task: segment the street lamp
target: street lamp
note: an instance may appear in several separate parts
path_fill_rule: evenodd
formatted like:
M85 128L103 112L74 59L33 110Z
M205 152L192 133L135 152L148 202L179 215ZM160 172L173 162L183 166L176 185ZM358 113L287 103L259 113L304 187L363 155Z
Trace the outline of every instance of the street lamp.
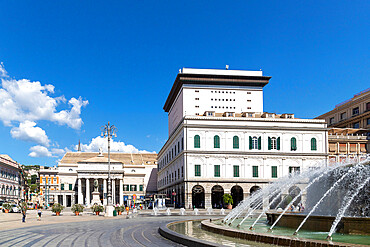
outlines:
M108 139L108 193L107 191L108 206L111 206L112 204L111 181L110 172L110 140L113 136L116 137L117 137L116 132L117 129L116 128L114 125L110 125L109 121L108 120L108 124L101 127L101 136L103 137L107 137Z

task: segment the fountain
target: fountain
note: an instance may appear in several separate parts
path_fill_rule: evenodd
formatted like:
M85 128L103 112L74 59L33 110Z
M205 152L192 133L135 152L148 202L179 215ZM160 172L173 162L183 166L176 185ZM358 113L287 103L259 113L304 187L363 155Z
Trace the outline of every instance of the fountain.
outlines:
M183 208L181 208L180 211L180 215L186 215L186 210Z
M167 208L166 212L166 216L167 214L168 216L172 214L171 213L170 208Z
M194 215L198 215L199 214L199 210L196 208L194 208L193 213Z
M212 215L213 214L213 210L212 207L208 207L207 209L207 213L208 215Z
M237 228L243 231L236 231L236 237L248 239L257 239L276 242L273 238L279 238L282 242L286 240L287 236L301 236L297 238L290 237L290 241L301 241L311 239L316 242L322 240L349 241L362 244L370 241L370 213L369 196L370 192L370 158L359 162L350 160L331 166L321 166L298 173L294 173L266 186L245 199L227 215L222 220L209 222L202 222L203 229L225 235L228 228L234 233ZM212 215L212 209L208 208L207 213Z
M157 216L158 214L159 209L156 207L155 208L154 206L152 215Z
M225 209L221 208L223 209L220 209L220 215L225 215Z

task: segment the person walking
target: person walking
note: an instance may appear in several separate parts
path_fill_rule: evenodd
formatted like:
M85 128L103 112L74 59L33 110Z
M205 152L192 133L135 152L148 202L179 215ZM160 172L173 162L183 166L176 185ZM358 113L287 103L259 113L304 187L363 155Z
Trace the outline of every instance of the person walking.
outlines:
M38 221L41 221L41 218L42 212L40 208L37 213L38 215Z
M26 211L22 206L22 222L25 223L26 215Z

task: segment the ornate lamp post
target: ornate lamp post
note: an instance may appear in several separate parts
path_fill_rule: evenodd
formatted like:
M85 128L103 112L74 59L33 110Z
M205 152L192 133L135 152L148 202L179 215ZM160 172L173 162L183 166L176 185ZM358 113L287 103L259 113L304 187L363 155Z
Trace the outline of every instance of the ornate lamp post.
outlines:
M101 127L101 136L103 137L107 137L108 139L108 190L107 192L108 206L111 206L112 204L111 182L110 171L110 140L113 136L116 137L117 137L116 132L117 129L116 128L114 125L110 125L109 121L108 120L108 124Z

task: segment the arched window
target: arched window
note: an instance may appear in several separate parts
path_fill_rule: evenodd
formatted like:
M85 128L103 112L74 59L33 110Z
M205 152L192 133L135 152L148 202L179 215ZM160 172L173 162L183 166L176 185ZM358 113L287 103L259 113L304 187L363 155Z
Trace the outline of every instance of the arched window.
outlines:
M200 136L199 135L195 135L194 138L194 148L200 148Z
M316 151L317 149L317 143L316 138L311 138L311 149L312 151Z
M214 148L220 148L220 137L217 135L215 135L214 138Z
M292 137L291 140L291 151L296 151L297 149L297 142L295 137Z
M280 137L276 138L277 137L268 137L268 150L273 150L271 149L280 150Z
M239 137L238 136L234 136L233 139L233 148L235 149L239 149Z

